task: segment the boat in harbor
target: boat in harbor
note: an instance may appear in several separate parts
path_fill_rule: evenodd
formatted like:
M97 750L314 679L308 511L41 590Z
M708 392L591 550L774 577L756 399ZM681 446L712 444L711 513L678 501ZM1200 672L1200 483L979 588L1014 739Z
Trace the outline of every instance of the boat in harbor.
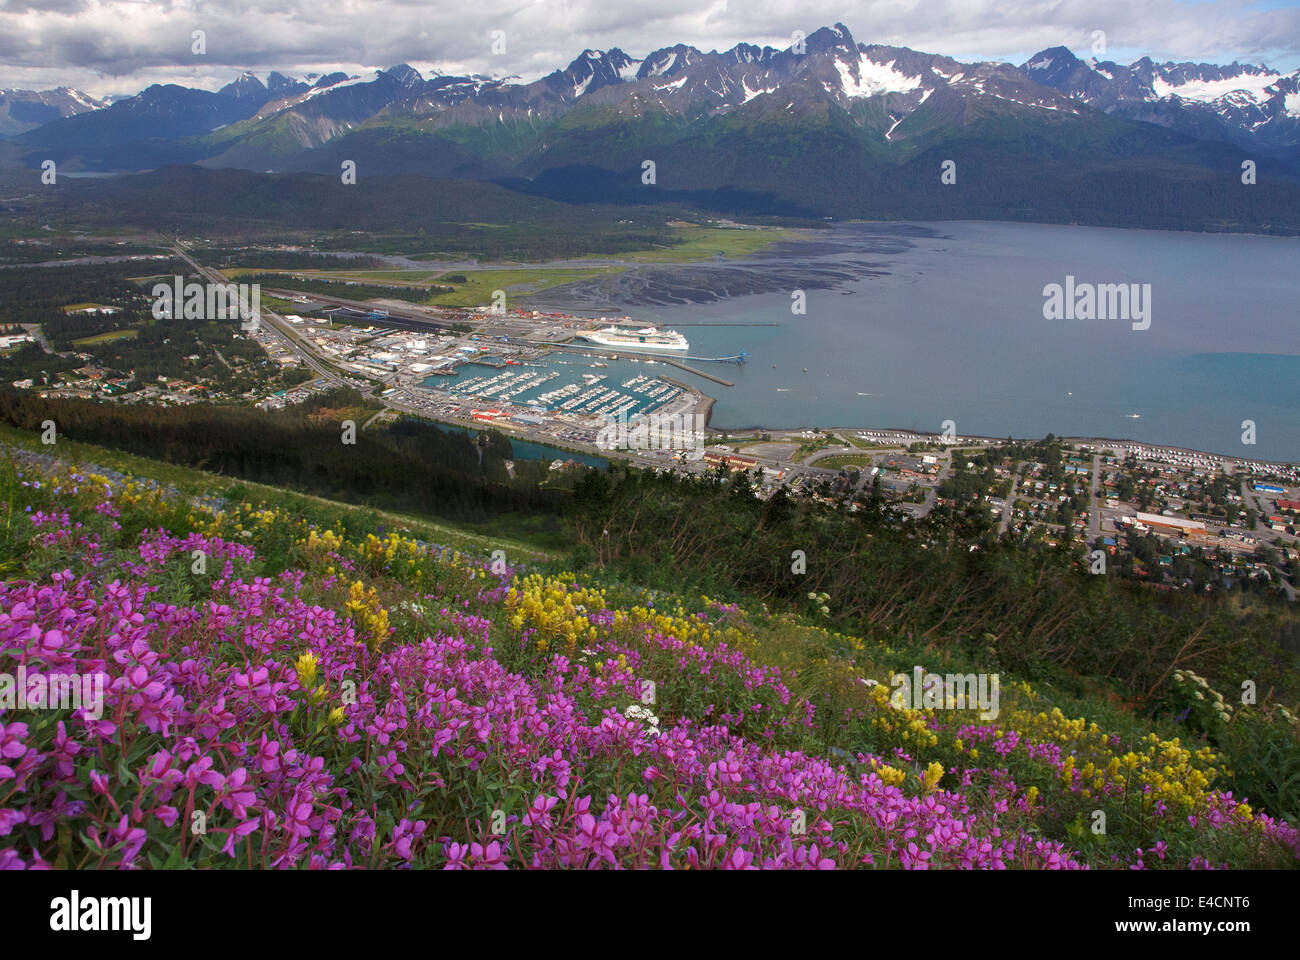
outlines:
M621 348L625 347L663 350L684 351L689 349L689 343L685 337L675 330L660 330L654 327L647 327L635 330L623 329L611 326L595 331L585 332L579 336L586 341L608 347Z

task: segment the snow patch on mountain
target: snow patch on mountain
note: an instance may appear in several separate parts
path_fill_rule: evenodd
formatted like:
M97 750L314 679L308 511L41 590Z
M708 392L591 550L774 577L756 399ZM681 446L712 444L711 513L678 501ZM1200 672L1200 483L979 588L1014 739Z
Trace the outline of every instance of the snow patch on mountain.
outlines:
M742 103L747 103L751 100L760 95L774 92L779 88L779 84L775 86L751 90L748 85L747 78L742 78L742 88L744 96Z
M659 76L671 69L676 61L678 55L674 52L670 52L667 56L666 60L653 64L649 71L649 76Z
M63 87L59 87L58 92L63 93L78 105L88 110L93 110L102 109L108 102L92 98L73 88Z
M347 87L372 83L380 79L382 75L382 71L374 71L369 75L363 75L348 77L334 82L312 87L306 91L292 95L280 100L272 100L258 111L256 118L263 119L297 107L323 94L331 93Z
M304 102L324 93L333 92L348 87L377 81L381 75L380 71L374 71L370 76L363 75L352 77L327 86L314 88L301 95L301 98L295 102L299 103Z
M841 78L841 89L845 96L852 98L870 97L886 93L905 93L917 89L921 84L921 77L904 75L894 68L895 60L880 65L872 60L863 53L857 63L856 78L852 64L836 58L834 65Z
M1267 88L1275 84L1281 75L1277 73L1268 72L1259 74L1244 73L1236 77L1213 80L1189 80L1179 84L1172 84L1159 75L1153 79L1152 88L1157 98L1163 99L1172 96L1204 103L1211 103L1230 95L1244 95L1254 103L1260 103L1268 99Z

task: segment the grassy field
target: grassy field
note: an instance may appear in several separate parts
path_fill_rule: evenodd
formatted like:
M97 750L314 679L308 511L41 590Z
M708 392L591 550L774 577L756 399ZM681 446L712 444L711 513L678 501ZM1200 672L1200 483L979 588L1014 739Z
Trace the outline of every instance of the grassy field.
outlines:
M74 340L73 344L77 346L89 346L124 339L133 339L138 336L139 331L136 327L119 330L109 331L91 336Z
M507 299L602 275L618 273L627 268L615 265L571 268L519 265L479 270L459 268L447 271L403 270L274 270L253 266L224 268L223 273L232 279L256 273L278 272L311 279L352 281L406 288L423 288L435 284L454 286L454 291L432 293L426 303L445 307L470 307L490 304L494 290L505 290ZM598 260L615 259L624 263L685 263L702 261L721 255L730 258L743 258L775 242L800 238L802 231L779 229L747 229L708 227L682 223L674 226L675 235L683 241L674 245L635 251L615 256L592 254L583 259ZM443 277L463 274L468 282L449 284Z
M434 280L438 275L438 271L431 272L427 270L363 270L359 271L325 273L329 276L373 282L390 283L399 283L405 285L426 285ZM322 273L319 271L303 271L308 274Z
M822 458L812 462L813 466L827 469L853 467L867 467L873 465L873 457L869 454L841 454Z
M813 454L831 447L837 447L845 445L838 436L830 435L825 435L818 438L801 442L791 458L791 462L802 462Z
M491 305L494 291L505 290L508 306L511 299L553 287L606 274L617 273L627 268L617 266L554 268L520 266L483 270L453 270L446 273L464 275L468 281L463 283L450 283L439 278L445 274L422 271L268 271L255 267L226 269L222 272L231 279L249 275L271 272L318 281L350 281L403 289L426 289L433 285L454 287L452 290L432 290L424 304L449 307L470 307ZM347 288L342 288L337 295L347 297Z
M270 296L262 296L261 301L262 306L274 312L282 315L286 313L296 315L296 311L303 305L292 301Z
M244 276L266 273L276 273L308 279L343 281L354 281L368 284L423 288L434 282L439 273L425 270L412 271L396 270L376 270L368 271L297 269L278 269L254 267L232 267L221 270L228 277L232 279Z
M773 228L749 229L706 227L690 224L677 224L674 232L683 243L620 255L617 259L642 263L673 263L696 262L720 255L730 258L746 257L775 242L797 239L803 234L799 231Z
M711 435L706 438L706 445L727 444L739 449L744 445L753 444L764 442L760 436L754 435Z
M463 272L468 282L461 284L452 284L456 289L451 292L435 292L427 302L436 305L454 307L478 306L491 304L494 290L504 290L508 308L513 299L553 287L598 276L622 272L624 268L610 267L555 269L521 267L478 271L449 271L453 273Z

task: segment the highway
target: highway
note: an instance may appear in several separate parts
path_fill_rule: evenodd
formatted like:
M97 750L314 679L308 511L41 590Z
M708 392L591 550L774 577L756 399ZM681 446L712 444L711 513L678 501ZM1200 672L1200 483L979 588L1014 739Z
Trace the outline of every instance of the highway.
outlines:
M362 394L383 404L384 409L369 419L365 426L372 424L388 409L432 420L438 420L471 429L483 429L483 424L444 415L436 415L426 408L377 395L378 387L371 382L350 376L322 360L282 316L264 306L259 310L263 328L327 383L355 389ZM644 467L671 467L697 473L710 469L702 460L683 463L667 457L645 457L634 451L603 450L593 445L572 441L560 441L547 433L530 429L504 430L507 435L549 446L562 443L567 447L609 459L626 459ZM820 450L801 463L791 463L774 458L745 454L761 467L784 470L786 483L802 478L813 480L836 475L837 470L819 468L816 461L837 455L865 452L850 446L845 448ZM1101 466L1099 454L1093 453L1091 465L1089 512L1086 541L1091 545L1101 534L1104 517L1101 502ZM941 452L940 471L922 504L895 503L896 507L915 517L926 516L935 505L937 484L951 469L951 449ZM178 241L171 249L200 277L212 284L228 285L234 282L217 269L201 266ZM1269 515L1262 499L1252 488L1252 479L1244 476L1239 484L1243 501L1262 517ZM999 532L1005 532L1010 525L1016 496L1014 486L1000 514ZM1285 542L1270 530L1264 529L1256 532L1260 540L1276 547ZM316 298L369 311L372 305L331 297ZM858 491L869 481L870 468L879 462L873 456L872 463L863 465ZM1274 570L1289 599L1296 599L1297 591ZM437 321L427 320L430 326L445 326Z
M1013 474L1012 479L1012 488L1005 500L999 523L999 535L1006 533L1009 528L1013 518L1014 512L1014 507L1017 497L1016 484L1017 476Z
M1101 534L1102 515L1100 497L1101 484L1100 455L1094 452L1091 465L1089 509L1087 541L1090 547Z
M470 429L483 429L483 424L449 417L436 417L426 409L394 399L377 397L375 385L349 377L322 361L301 339L288 321L263 305L260 316L264 326L306 365L329 383L356 389L364 395L383 403L386 408L429 419L437 419ZM817 468L814 462L791 464L772 458L750 457L761 467L784 469L786 482L803 477L810 479L833 476L837 472ZM605 458L623 458L645 466L682 466L674 460L639 456L636 452L603 450L595 446L568 441L565 445ZM233 282L218 270L202 266L178 241L172 248L176 255L183 260L201 277L213 284L228 284ZM507 435L547 445L556 445L556 439L548 434L532 430L508 430ZM924 516L933 506L936 494L932 487L923 505L903 505L916 516ZM314 299L370 311L373 305L336 297L321 296ZM702 460L686 463L686 469L695 473L708 468ZM265 292L272 295L292 293L268 288ZM431 319L425 322L434 326L450 326ZM846 451L824 451L823 456Z
M311 369L328 381L338 386L351 387L359 390L365 395L373 394L374 386L361 380L348 377L321 361L302 341L289 323L273 311L263 306L260 311L260 319L268 330ZM180 244L171 247L175 253L195 270L197 274L213 284L227 285L233 282L217 269L202 267Z

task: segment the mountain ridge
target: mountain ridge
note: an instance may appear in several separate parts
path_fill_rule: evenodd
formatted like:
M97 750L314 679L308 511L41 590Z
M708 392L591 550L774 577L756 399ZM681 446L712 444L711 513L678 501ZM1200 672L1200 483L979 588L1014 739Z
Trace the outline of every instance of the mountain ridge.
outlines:
M783 49L742 43L706 53L681 43L636 57L619 48L584 50L566 66L532 81L420 72L406 63L353 76L337 73L305 81L275 72L265 82L247 73L215 93L162 84L88 114L59 119L8 141L29 170L52 158L64 169L122 173L182 164L270 173L334 175L352 161L363 176L409 176L493 181L519 191L575 202L636 204L666 200L749 214L837 217L1021 216L1045 209L1058 221L1131 225L1131 210L1142 209L1148 225L1263 231L1300 229L1300 93L1290 93L1297 79L1261 66L1085 62L1063 47L1047 49L1021 65L991 61L968 63L903 47L861 43L839 22ZM1256 162L1260 183L1249 196L1240 192L1242 164ZM1134 194L1137 183L1175 209L1172 217ZM939 168L950 161L964 171L953 184L940 184ZM1083 195L1101 184L1103 199Z
M1112 115L1159 124L1204 139L1225 139L1243 146L1293 146L1300 142L1300 69L1288 75L1259 64L1162 63L1143 57L1126 67L1110 61L1082 60L1063 46L1042 50L1019 68L1032 79Z
M52 90L0 89L0 138L16 135L41 126L53 120L101 109L110 101L95 98L71 87L61 86Z

